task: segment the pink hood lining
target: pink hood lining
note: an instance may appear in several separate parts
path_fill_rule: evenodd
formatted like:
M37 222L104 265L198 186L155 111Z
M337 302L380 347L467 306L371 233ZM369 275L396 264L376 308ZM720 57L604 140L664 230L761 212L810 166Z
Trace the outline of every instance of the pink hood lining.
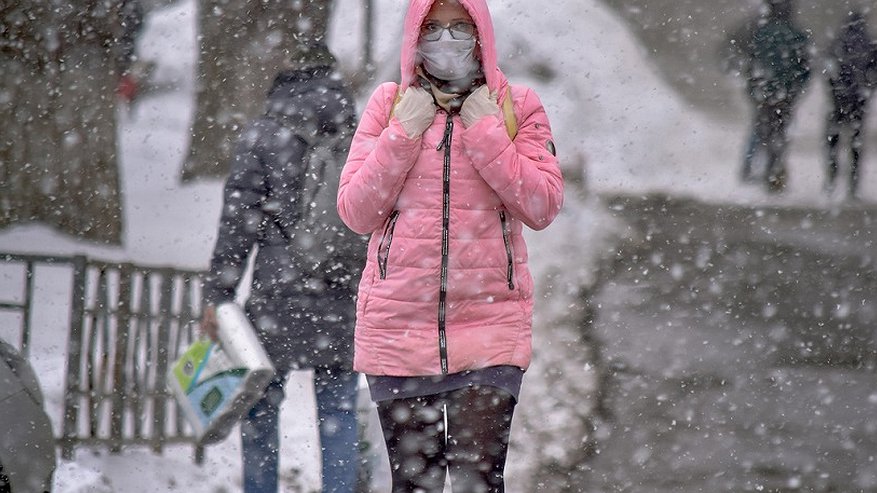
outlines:
M505 79L498 67L493 24L486 0L457 0L466 10L472 18L477 27L481 62L487 85L490 90L499 92L505 85ZM417 57L417 48L419 37L420 27L433 4L436 0L411 0L404 21L403 41L401 49L401 87L406 88L412 85L417 77L415 73Z

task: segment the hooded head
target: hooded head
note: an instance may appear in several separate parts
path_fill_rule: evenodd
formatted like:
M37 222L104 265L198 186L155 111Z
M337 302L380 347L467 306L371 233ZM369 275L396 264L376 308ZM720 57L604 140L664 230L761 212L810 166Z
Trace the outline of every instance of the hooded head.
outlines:
M790 18L794 7L793 0L768 0L767 3L769 11L769 15L776 18L785 19Z
M418 52L418 44L420 40L421 26L435 3L439 2L457 4L463 7L471 18L476 28L475 58L479 61L486 83L491 91L498 90L502 82L502 78L497 66L497 59L493 26L489 11L485 0L411 0L405 17L401 53L401 87L408 87L416 81L417 76L416 72L417 68L422 62L422 58ZM447 34L446 30L443 35Z
M286 61L283 68L287 70L312 70L325 67L332 68L336 65L336 59L329 49L323 39L313 39L305 41L299 43L299 50Z
M266 115L295 130L298 135L304 138L352 130L356 123L356 116L352 97L344 81L323 58L308 68L304 68L281 71L275 78L267 97Z
M847 16L846 23L847 25L859 27L864 27L865 25L866 17L862 9L857 8L850 11Z

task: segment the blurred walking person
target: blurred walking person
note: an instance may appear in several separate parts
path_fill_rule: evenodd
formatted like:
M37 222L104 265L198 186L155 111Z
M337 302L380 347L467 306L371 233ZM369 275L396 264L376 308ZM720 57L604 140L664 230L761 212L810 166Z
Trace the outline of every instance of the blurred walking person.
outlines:
M454 492L504 492L504 472L511 422L524 371L530 363L533 291L523 227L540 230L548 226L560 211L564 189L548 118L538 96L528 87L511 85L499 68L491 17L485 0L411 0L405 17L401 56L401 83L383 83L371 96L353 140L339 188L338 206L341 217L354 232L372 234L358 295L354 366L368 377L371 395L377 406L390 461L394 493L413 492L441 493L448 472Z
M839 169L839 148L843 148L845 140L849 153L848 197L856 198L859 181L859 165L863 147L862 137L868 106L873 90L877 73L877 46L868 32L865 17L860 10L853 10L849 15L827 52L826 73L830 89L832 106L827 119L826 136L828 167L827 172L826 189L830 194L834 189Z
M225 188L219 232L204 290L205 305L201 329L215 339L217 323L215 305L234 300L249 255L255 250L253 277L246 310L276 370L276 376L241 424L244 493L278 492L279 414L289 371L312 369L322 458L323 493L354 493L358 467L356 404L358 377L351 369L356 285L363 262L364 239L350 232L336 215L337 186L356 121L353 98L336 72L336 60L323 43L315 43L276 77L268 94L265 112L242 131Z
M116 90L118 96L125 104L130 105L134 103L148 84L155 65L155 61L147 61L140 58L137 52L137 41L142 32L144 25L144 10L140 0L123 0L119 33L116 39L115 48L119 78Z
M748 23L732 37L734 56L736 68L746 78L749 97L753 107L753 127L745 153L741 179L745 181L764 181L769 191L778 192L784 188L786 180L786 166L784 161L788 140L786 133L793 115L795 105L803 91L810 77L810 40L808 35L793 23L792 16L793 0L765 0L762 16Z

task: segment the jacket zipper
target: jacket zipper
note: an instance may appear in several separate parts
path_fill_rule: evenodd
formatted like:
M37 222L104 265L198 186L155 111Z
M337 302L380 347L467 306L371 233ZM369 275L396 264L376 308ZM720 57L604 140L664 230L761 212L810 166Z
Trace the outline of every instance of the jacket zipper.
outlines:
M386 279L387 271L387 264L395 226L397 220L400 213L398 210L392 213L385 228L378 247L377 257L380 279Z
M449 368L448 362L446 332L446 307L448 272L450 200L450 181L451 147L453 128L453 122L451 114L447 114L444 135L436 150L444 150L443 166L442 215L441 261L439 303L438 310L438 337L441 374L448 374Z
M514 290L514 261L509 228L506 217L505 211L501 211L499 212L502 229L502 233L507 259L507 281L509 290Z

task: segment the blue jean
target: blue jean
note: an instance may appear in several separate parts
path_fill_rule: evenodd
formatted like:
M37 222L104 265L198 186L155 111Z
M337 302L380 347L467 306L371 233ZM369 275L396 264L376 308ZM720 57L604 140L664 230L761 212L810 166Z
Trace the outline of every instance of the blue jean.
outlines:
M333 368L319 368L314 368L314 382L320 443L322 454L322 473L323 493L353 493L356 485L358 462L358 438L356 408L358 380L357 374ZM285 396L283 388L287 375L278 375L268 386L262 399L255 404L241 424L243 464L243 484L245 493L276 493L278 480L279 424L278 419L281 404Z

